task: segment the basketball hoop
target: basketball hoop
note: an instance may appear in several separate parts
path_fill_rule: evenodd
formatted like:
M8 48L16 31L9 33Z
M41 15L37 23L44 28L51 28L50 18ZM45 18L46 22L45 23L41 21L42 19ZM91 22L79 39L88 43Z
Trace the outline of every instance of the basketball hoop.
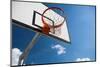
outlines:
M49 7L51 8L47 8L43 13L41 18L44 26L43 25L42 31L43 33L48 34L50 33L48 32L59 35L61 34L61 27L63 24L65 20L64 12L61 8L55 7ZM60 14L58 15L54 16L56 15L53 16L53 13L52 15L53 11L56 11ZM45 16L52 20L53 21L49 21L43 17ZM62 19L60 18L63 17Z

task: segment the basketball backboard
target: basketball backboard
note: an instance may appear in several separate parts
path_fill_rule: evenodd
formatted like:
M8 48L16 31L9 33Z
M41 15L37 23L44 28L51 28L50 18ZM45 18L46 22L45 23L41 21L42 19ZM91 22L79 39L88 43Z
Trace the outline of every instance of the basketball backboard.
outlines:
M42 3L32 2L24 2L12 1L12 19L17 21L15 23L32 29L35 31L42 33L41 29L43 26L43 24L41 20L41 15L45 9L49 8ZM67 25L67 21L65 21L63 25L61 27L61 35L57 35L50 33L46 36L54 37L53 38L67 42L70 42L70 39ZM59 15L59 14L52 10L48 16L52 16L50 15L55 16L59 16L61 20L62 18L63 20L63 17ZM47 19L49 18L44 17ZM49 21L51 21L50 19Z

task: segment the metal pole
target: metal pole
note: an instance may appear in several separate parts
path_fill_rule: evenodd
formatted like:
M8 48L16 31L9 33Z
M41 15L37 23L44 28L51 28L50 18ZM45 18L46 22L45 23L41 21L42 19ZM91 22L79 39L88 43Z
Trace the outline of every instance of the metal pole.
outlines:
M30 51L33 47L33 46L40 35L40 33L38 31L35 36L34 36L32 40L26 48L22 54L19 58L18 66L19 65L23 65L23 64L27 57Z

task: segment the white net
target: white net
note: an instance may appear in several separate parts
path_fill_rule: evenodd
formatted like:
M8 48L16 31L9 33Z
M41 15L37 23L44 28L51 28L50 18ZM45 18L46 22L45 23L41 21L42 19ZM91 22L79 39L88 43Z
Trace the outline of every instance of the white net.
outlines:
M44 16L48 17L50 19L44 18L44 19L46 22L50 27L50 33L54 34L58 36L61 35L61 26L55 27L56 26L61 24L61 22L62 24L65 18L62 18L62 16L63 12L61 10L55 9L52 10L52 9L49 10L44 13ZM57 11L56 15L55 13L54 10L55 11Z
M50 28L50 32L58 36L62 35L61 34L61 27L56 27L58 28Z
M54 25L58 25L62 23L64 20L64 18L62 18L62 11L60 10L58 10L59 14L56 13L55 15L55 12L53 10L49 10L45 12L44 15L45 16L49 18L49 19L44 18L45 21L47 21L47 24L52 25L54 22ZM56 8L55 10L57 10ZM51 19L51 20L50 21L50 19Z

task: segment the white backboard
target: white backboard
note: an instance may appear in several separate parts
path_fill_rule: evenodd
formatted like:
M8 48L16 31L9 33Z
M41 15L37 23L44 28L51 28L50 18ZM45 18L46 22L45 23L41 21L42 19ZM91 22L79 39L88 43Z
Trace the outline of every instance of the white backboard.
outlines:
M48 7L43 4L44 3L32 2L24 2L16 1L12 1L12 19L19 21L24 24L28 25L36 29L41 29L37 26L43 27L43 24L41 20L41 15L40 15L41 13L42 14L44 10L48 8ZM53 36L55 38L68 42L70 42L70 39L68 31L67 22L65 21L63 25L61 27L61 35L58 35L60 36L50 33L48 34L52 37ZM49 17L51 15L56 16L61 16L59 17L63 19L63 17L56 13L57 12L51 11L50 15L48 15ZM34 11L36 11L40 13L40 14L37 13L34 13Z

